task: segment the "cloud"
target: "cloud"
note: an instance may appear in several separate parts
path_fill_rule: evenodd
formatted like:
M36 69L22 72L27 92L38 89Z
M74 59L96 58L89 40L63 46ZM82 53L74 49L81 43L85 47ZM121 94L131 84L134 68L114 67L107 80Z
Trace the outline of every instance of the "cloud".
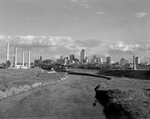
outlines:
M18 49L23 50L31 50L37 57L37 54L49 55L51 55L51 57L55 57L55 55L68 55L72 52L78 52L83 48L85 48L82 44L76 43L74 39L68 36L35 36L31 35L21 36L12 36L0 35L0 50L5 54L6 47L6 43L10 42L10 48L13 53L13 51L14 47L18 47Z
M73 20L78 20L80 18L78 17L73 17Z
M8 41L12 46L16 46L22 48L20 47L34 49L34 48L53 47L62 47L60 46L66 47L74 44L75 46L76 44L75 42L71 37L67 36L35 36L31 35L21 36L15 36L11 37L13 36L0 35L0 42L4 43L3 44L3 45L7 43Z
M104 56L108 55L108 47L112 42L107 39L94 39L90 38L92 39L81 39L77 41L77 43L83 45L81 46L85 48L82 49L85 49L86 53L86 54L88 57L92 57L93 55L97 55Z
M131 55L136 54L141 54L141 55L145 54L145 53L150 51L150 45L148 44L142 44L144 45L136 44L124 44L126 43L122 41L119 41L115 42L107 48L109 48L109 54L114 55L120 55L127 54Z
M80 2L77 0L72 0L72 2Z
M19 2L38 2L42 0L12 0L10 1Z
M89 4L80 4L81 6L87 9L91 8L90 7Z
M90 7L88 3L88 0L72 0L72 2L77 3L81 6L87 9L91 8Z
M89 1L87 0L72 0L72 2L75 2L86 3Z
M101 11L95 13L101 15L107 14L105 12Z
M78 59L80 55L80 51L84 48L86 52L86 56L91 57L94 55L107 56L109 55L113 57L116 56L122 56L126 58L126 55L130 56L134 54L139 55L143 55L150 54L150 44L142 42L141 44L137 42L138 43L132 44L127 44L123 41L113 41L106 39L93 39L95 38L87 39L81 39L75 40L71 37L67 36L35 36L31 35L21 36L14 36L0 35L0 50L1 55L5 56L6 44L8 41L10 44L11 54L13 54L13 51L14 47L18 47L18 49L28 51L26 50L31 50L32 54L33 52L32 58L34 59L41 54L46 56L46 58L51 58L62 55L67 56L72 53L76 55L76 56Z
M38 20L38 18L32 17L27 17L24 19L29 20Z
M142 12L138 13L134 13L136 14L134 16L138 18L141 18L147 16L149 14Z

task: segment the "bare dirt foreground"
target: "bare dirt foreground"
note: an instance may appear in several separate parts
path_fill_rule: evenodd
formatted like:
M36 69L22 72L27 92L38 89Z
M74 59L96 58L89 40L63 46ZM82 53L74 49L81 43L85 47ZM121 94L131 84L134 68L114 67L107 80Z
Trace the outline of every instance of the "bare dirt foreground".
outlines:
M48 85L43 87L39 87L16 95L11 96L1 100L0 103L0 119L106 119L106 118L103 112L103 107L99 104L95 106L93 106L93 102L95 101L95 94L94 87L101 82L99 81L101 80L105 80L107 79L103 79L94 77L81 76L73 75L68 75L69 79L52 85ZM42 76L42 74L38 73L35 75Z

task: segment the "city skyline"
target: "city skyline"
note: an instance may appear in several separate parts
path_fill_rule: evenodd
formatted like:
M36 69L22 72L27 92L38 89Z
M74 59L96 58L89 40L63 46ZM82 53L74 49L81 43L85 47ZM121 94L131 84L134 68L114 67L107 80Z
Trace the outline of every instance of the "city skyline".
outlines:
M67 54L69 55L64 57L62 54L60 57L56 58L48 58L48 59L53 60L55 59L56 62L56 60L60 60L62 61L67 58L68 60L72 62L75 61L75 62L78 61L81 63L85 62L88 63L108 63L106 64L114 63L118 63L118 61L121 65L122 64L121 62L124 62L133 63L133 60L134 58L130 58L132 59L132 61L130 60L128 60L123 57L122 58L120 57L122 59L117 59L117 61L112 60L113 57L109 56L105 57L101 57L98 55L94 55L90 58L87 58L89 57L85 54L86 52L83 48L80 53L80 56L78 58L73 54ZM16 66L18 62L19 63L23 62L21 63L24 63L22 64L27 63L27 60L26 62L24 57L25 51L22 50L21 53L22 51L22 55L18 55L23 57L19 58L22 60L20 61L18 61L18 57L17 53L18 51L17 49L19 48L15 47L14 48L14 52L12 55L11 52L9 50L11 46L8 42L6 45L6 50L5 55L6 53L6 59L5 57L6 63L9 59L10 62L15 63ZM132 56L136 58L135 59L136 64L137 64L148 62L149 64L150 60L145 60L141 61L141 57L139 57L134 55ZM43 58L42 59L42 55L39 55L39 58L33 60L32 62L33 62L38 59L41 61L39 62L41 62ZM28 62L30 62L29 60L31 59L30 56L30 51L27 51L28 53ZM46 60L47 60L47 59L43 59Z
M31 50L31 62L38 58L42 53L43 59L49 59L58 58L62 55L69 57L70 54L74 54L78 58L80 58L80 53L82 49L85 49L87 57L91 59L94 55L98 55L104 58L111 55L113 61L117 62L122 58L129 59L127 60L132 61L132 56L134 55L140 57L142 61L150 59L150 4L149 0L91 0L35 0L2 0L0 8L0 63L5 62L6 43L10 42L10 58L12 58L13 51L14 47L18 47L19 51L25 50L23 51ZM18 61L22 62L21 55L18 57Z

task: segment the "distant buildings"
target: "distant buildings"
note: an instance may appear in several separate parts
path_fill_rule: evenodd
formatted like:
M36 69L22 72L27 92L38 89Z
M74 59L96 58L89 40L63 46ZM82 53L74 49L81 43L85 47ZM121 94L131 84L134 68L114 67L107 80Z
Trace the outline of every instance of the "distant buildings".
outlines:
M70 62L71 62L75 61L75 57L74 54L71 54L70 57Z
M83 61L83 63L89 63L89 59L86 57Z
M140 64L140 58L139 57L135 57L135 63L136 65Z
M42 63L42 56L40 54L40 63Z
M101 58L97 55L94 55L92 59L91 60L92 65L93 64L97 63L98 64L102 64L103 62L103 58Z
M133 70L136 70L136 65L135 60L135 56L133 56Z
M99 63L102 64L103 62L103 58L99 58Z
M120 61L121 66L123 66L129 63L129 61L124 59L123 57Z
M63 54L60 58L60 59L64 59Z
M24 51L22 51L22 65L20 64L18 64L17 58L18 60L17 54L18 56L17 51L17 47L14 48L14 51L13 60L14 61L10 62L9 55L9 43L7 43L6 46L6 67L12 66L14 68L30 68L30 51L28 51L28 67L24 67ZM8 62L11 63L9 66L7 66Z
M57 59L57 63L61 65L64 65L65 61L64 59Z
M111 57L109 55L107 58L107 62L106 60L107 64L107 65L111 64Z
M80 62L82 63L84 61L85 55L85 51L86 50L82 49L80 57Z
M98 55L94 55L92 61L92 63L98 63L99 61L99 56Z

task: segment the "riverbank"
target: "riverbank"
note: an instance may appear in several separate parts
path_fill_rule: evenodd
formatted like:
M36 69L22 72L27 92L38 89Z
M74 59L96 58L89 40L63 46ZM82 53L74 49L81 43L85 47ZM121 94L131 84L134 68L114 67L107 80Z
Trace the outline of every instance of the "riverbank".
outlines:
M98 77L85 76L69 75L68 73L68 80L62 81L61 83L57 83L54 85L50 85L39 88L34 89L26 92L11 96L0 101L0 119L53 119L102 119L106 119L105 115L103 112L103 106L99 104L98 106L93 106L93 103L95 99L95 92L93 89L100 81L101 80L105 80L107 79L102 79Z
M92 73L88 72L88 74L86 71L82 72L73 71L69 71L68 74L79 75L86 76L90 76L95 77L104 78L108 80L111 80L111 78L107 76L99 75Z
M95 96L96 100L93 104L95 107L97 102L97 101L104 106L104 112L107 118L108 119L149 119L150 117L150 80L138 80L132 77L133 78L122 77L118 77L110 76L111 78L111 80L106 80L104 79L99 81L99 85L96 86L95 91ZM81 71L74 73L77 75L81 75L85 76L87 74L89 75L97 73L97 71L94 71L93 73L93 69L90 74L90 70L86 71L86 70L81 70Z
M141 79L146 80L150 80L150 71L148 70L100 70L97 74L109 76L124 77L130 78Z
M98 102L104 106L104 112L107 118L108 119L149 119L150 117L150 81L148 80L140 80L121 77L119 78L113 77L111 80L101 81L97 87L96 85L95 92L95 97Z
M64 73L50 73L46 71L39 69L1 69L0 72L0 99L3 99L7 97L21 93L27 91L32 90L32 89L45 86L55 84L67 79L68 78L64 76Z
M100 84L102 85L98 85L95 89L96 92L96 96L95 96L99 103L101 103L104 107L104 112L107 118L108 119L149 119L150 117L150 92L148 91L144 91L136 89L118 88L108 88L108 86L103 86L103 84Z

